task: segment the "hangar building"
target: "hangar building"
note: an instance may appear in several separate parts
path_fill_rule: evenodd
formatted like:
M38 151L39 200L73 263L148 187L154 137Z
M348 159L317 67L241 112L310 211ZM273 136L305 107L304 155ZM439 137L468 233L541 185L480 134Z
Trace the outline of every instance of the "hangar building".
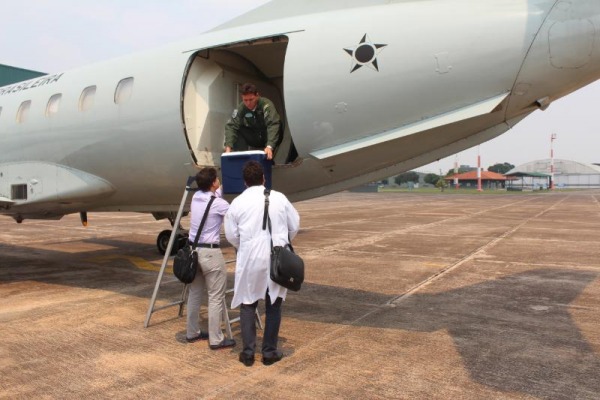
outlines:
M554 184L556 188L600 188L600 166L593 164L588 164L570 160L558 159L554 159ZM520 165L509 171L506 175L517 173L527 173L550 174L551 159L548 158L527 163ZM519 180L513 183L516 187L522 183ZM526 185L531 183L527 181L523 183Z

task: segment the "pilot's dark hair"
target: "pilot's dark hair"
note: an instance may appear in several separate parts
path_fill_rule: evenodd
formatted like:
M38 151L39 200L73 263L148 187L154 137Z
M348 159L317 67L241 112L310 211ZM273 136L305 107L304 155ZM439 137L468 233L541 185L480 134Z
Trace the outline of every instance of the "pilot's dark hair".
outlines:
M258 162L253 160L249 160L251 161L246 162L243 168L243 178L245 183L247 187L262 185L264 177L264 173L262 165Z
M241 89L241 93L242 95L253 94L258 95L258 90L256 86L254 84L250 83L246 83L242 85Z
M204 167L196 174L195 178L197 185L200 190L205 192L210 190L211 187L217 178L217 172L215 168L211 167Z

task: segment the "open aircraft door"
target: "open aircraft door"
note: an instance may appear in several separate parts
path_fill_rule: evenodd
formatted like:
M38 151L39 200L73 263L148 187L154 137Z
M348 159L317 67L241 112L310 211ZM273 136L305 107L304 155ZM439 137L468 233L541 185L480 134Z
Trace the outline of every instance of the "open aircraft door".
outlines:
M242 84L248 82L256 84L261 95L273 101L285 126L283 141L274 157L277 164L289 163L295 159L296 154L287 124L283 91L284 62L288 43L287 35L271 37L220 46L196 51L190 59L184 81L182 115L189 147L196 164L200 166L213 165L220 166L220 157L223 151L224 137L224 126L241 100L239 91Z

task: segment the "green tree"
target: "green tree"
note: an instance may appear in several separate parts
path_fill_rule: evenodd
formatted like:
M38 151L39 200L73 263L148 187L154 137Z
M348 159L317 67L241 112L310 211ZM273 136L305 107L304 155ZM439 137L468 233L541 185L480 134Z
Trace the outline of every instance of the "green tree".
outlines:
M474 169L467 165L461 165L458 169L458 174L460 174L471 171L472 169ZM451 176L455 174L454 169L455 168L451 168L450 170L449 168L447 175L445 176Z
M425 175L424 180L425 183L430 183L428 184L436 185L436 184L441 177L439 175L432 173L428 173L430 174Z
M435 186L441 190L443 192L448 185L448 184L443 177L440 177L436 183Z
M404 183L411 182L413 182L418 183L419 179L419 176L417 172L413 171L409 171L401 174L395 177L395 180L396 184L400 185Z
M511 170L511 169L515 168L515 166L509 163L505 162L503 163L498 163L493 165L488 168L488 171L504 174Z

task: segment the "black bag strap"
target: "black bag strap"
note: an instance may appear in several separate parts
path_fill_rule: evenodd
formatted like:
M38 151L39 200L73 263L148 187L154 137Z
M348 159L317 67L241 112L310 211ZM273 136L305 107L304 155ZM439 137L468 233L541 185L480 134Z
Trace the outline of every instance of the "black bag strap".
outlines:
M269 230L271 230L270 221L268 213L269 204L270 202L269 197L270 193L270 189L265 189L264 192L265 198L265 202L263 218L262 230L266 230L267 221L268 219L269 225Z
M271 235L271 248L273 248L272 233L272 228L270 218L268 212L269 205L270 201L269 199L270 189L265 189L264 193L265 195L265 205L263 219L263 224L262 229L265 230L268 223L269 234L270 233ZM288 245L290 248L293 253L294 251L288 232Z
M204 226L211 206L216 197L213 195L209 201L206 208L200 225L198 229L197 234L194 241L192 246L192 250L194 250L197 246L202 230Z

